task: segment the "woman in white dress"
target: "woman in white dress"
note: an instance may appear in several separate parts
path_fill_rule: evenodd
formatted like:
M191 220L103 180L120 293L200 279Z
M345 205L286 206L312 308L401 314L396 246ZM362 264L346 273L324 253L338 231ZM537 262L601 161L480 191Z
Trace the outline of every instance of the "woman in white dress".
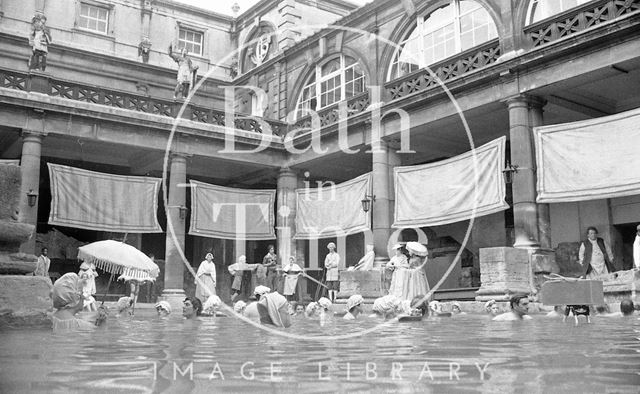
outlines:
M390 288L388 294L403 299L408 299L406 295L408 292L408 287L410 276L409 266L407 258L402 251L402 247L400 244L396 244L393 248L395 250L395 254L386 265L386 268L393 271Z
M326 269L326 284L328 291L329 299L333 302L335 302L336 296L339 289L339 273L338 269L340 261L340 255L335 251L336 247L335 243L331 242L327 245L329 252L326 256L325 260L324 265Z
M425 295L429 293L430 287L427 278L425 269L428 258L428 252L425 246L416 242L407 242L407 249L410 253L409 262L409 267L410 277L408 283L408 289L406 293L406 299L410 300L419 295Z
M297 293L299 299L298 282L299 276L303 273L303 269L299 265L295 263L295 257L291 256L289 259L289 263L283 268L284 282L284 286L283 293L286 297L288 301L292 301Z
M202 301L206 301L210 296L216 294L216 268L213 262L213 253L206 253L205 260L201 262L196 275L196 291L195 296Z

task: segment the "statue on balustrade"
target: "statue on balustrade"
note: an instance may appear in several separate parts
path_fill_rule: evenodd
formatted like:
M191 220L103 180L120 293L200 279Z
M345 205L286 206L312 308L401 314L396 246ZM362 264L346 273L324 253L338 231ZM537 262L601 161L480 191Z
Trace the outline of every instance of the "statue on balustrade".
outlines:
M182 48L179 53L179 54L173 51L173 46L169 45L169 54L171 57L178 65L177 83L174 92L174 98L175 100L180 92L182 94L182 98L186 98L188 96L190 87L195 84L198 66L193 64L192 59L188 56L188 52L186 48Z
M150 52L152 44L150 39L149 38L149 37L144 36L138 46L138 55L140 58L141 56L144 63L148 63L149 59Z
M29 69L39 69L44 72L46 68L46 61L48 53L48 46L52 41L51 34L48 27L46 25L47 18L42 14L36 14L32 19L32 23L31 32L29 38L30 45L32 46L32 54L29 60Z

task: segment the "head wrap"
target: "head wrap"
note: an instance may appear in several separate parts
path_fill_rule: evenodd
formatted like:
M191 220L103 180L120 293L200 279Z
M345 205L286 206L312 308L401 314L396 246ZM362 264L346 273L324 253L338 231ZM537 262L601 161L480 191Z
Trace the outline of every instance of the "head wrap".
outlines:
M318 306L317 302L312 302L308 304L305 310L305 315L308 317L312 316L315 312L315 311Z
M81 270L87 270L91 269L91 267L86 261L82 263L79 268Z
M212 260L214 257L212 253L207 253L205 257L205 259L208 259L210 256Z
M271 290L270 288L262 285L260 285L255 288L254 293L256 295L261 295L261 296L270 292Z
M490 300L486 302L484 306L485 310L489 310L496 302L495 300Z
M119 313L120 313L131 307L133 301L130 297L126 296L118 299L117 304L117 308Z
M220 298L216 295L212 295L208 297L203 306L203 310L204 312L214 314L216 309L217 309L221 306L222 302Z
M172 309L170 305L167 301L159 301L155 306L156 309L160 308L164 310L168 313L172 313Z
M330 242L327 246L327 248L329 248L333 247L334 249L336 248L336 244L334 242Z
M461 309L461 307L459 303L457 302L453 302L452 304L452 308L454 306L458 308L459 309Z
M394 250L402 248L402 247L403 246L398 243L396 243L392 248L392 250Z
M74 306L81 300L80 290L78 282L79 280L78 275L74 273L68 273L57 279L53 286L52 297L54 308L59 309Z
M360 305L364 302L363 296L355 294L357 295L353 295L348 299L347 304L347 311L349 311L354 307Z
M332 305L331 301L327 298L326 297L322 297L318 300L317 304L322 307L322 308L327 309Z
M442 306L440 302L438 301L431 301L429 304L430 309L435 312L441 312L442 310Z
M285 308L288 304L286 298L277 292L264 294L258 302L258 305L265 307L269 320L260 311L261 318L261 322L266 323L270 323L278 327L288 327L292 324L287 309Z
M242 313L246 307L246 303L244 301L240 300L234 304L234 312L241 314L243 314Z
M395 313L398 308L399 308L401 304L401 300L397 297L393 295L385 295L387 296L380 297L375 300L373 305L372 310L377 313L384 314Z

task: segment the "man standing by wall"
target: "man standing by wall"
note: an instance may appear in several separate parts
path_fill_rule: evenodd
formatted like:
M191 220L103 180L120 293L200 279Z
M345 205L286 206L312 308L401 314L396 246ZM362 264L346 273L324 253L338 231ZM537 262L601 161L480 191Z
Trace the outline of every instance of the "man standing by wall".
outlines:
M47 255L48 255L48 251L47 247L42 247L41 254L38 258L37 264L36 268L34 272L34 276L43 276L49 278L49 274L50 260Z
M602 275L614 272L616 270L613 264L614 258L610 246L602 238L597 237L598 231L595 227L589 227L587 230L587 239L581 243L579 251L579 263L584 267L586 267L586 275L587 279L597 279Z

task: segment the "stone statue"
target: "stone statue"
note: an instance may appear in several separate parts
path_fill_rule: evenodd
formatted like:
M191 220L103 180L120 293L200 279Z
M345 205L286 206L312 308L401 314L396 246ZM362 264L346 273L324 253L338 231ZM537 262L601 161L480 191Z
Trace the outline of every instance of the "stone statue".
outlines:
M36 14L32 19L31 33L29 37L29 40L32 47L32 54L29 61L29 69L39 69L44 72L46 67L46 60L48 52L48 45L52 42L50 30L45 26L47 18L42 14Z
M149 38L145 36L141 41L138 46L138 56L141 56L144 63L148 63L150 51L152 44Z
M374 246L370 244L366 245L367 251L366 253L353 268L353 270L357 270L368 271L373 269L374 262L375 256L374 250Z
M182 98L186 98L189 93L190 86L195 84L197 70L198 66L193 64L192 59L188 56L188 52L186 48L181 48L179 55L173 51L173 46L170 44L168 53L171 57L178 65L177 83L174 92L174 99L177 98L178 93L182 92Z

